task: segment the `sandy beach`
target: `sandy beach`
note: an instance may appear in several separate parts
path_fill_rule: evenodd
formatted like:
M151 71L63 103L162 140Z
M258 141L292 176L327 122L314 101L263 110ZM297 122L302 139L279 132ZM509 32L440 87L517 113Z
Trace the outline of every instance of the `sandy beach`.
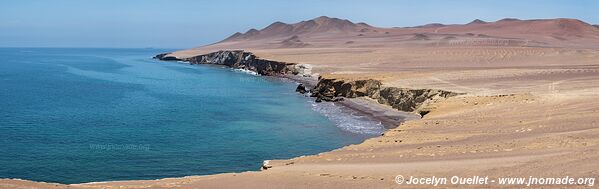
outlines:
M427 110L422 119L411 119L377 137L329 152L285 160L271 160L265 163L267 170L154 180L102 182L67 185L8 179L0 179L0 188L321 188L405 188L406 184L398 184L395 179L400 174L405 179L412 177L489 177L495 179L506 177L554 177L599 178L599 39L599 28L575 19L518 20L501 20L494 22L474 22L462 25L440 25L403 28L380 28L339 19L320 17L315 19L294 24L276 23L257 32L238 33L220 43L176 52L167 55L182 59L221 50L243 49L263 59L314 66L311 71L324 78L333 78L340 81L351 81L373 79L381 82L383 87L450 91L461 94L445 98L433 98L417 105L411 115ZM385 111L394 108L368 96L363 96L344 102L375 117L385 117ZM488 185L459 185L447 184L440 187L525 187L521 185L492 183ZM569 185L531 185L544 188L590 187L590 183ZM407 185L414 188L428 188L432 185Z

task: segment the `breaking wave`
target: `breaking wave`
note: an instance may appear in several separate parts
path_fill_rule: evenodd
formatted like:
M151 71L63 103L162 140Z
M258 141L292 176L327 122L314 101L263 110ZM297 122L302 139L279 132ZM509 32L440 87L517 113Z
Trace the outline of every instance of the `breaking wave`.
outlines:
M318 103L311 101L313 110L322 114L335 124L335 125L343 130L354 133L360 134L375 135L379 135L383 133L385 129L381 122L374 120L370 117L361 115L357 112L346 107L330 102L324 102Z

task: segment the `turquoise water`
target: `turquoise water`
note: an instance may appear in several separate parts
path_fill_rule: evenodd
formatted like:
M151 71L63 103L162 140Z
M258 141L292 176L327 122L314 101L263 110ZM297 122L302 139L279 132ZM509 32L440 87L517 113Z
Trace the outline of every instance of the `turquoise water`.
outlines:
M330 103L314 104L312 100L295 93L295 83L275 78L256 76L221 67L191 65L172 62L165 62L149 59L154 55L169 50L153 49L62 49L0 48L0 161L0 178L18 178L39 181L66 183L138 179L151 179L254 170L258 170L263 160L287 158L327 151L360 141L381 132L380 124L350 114Z

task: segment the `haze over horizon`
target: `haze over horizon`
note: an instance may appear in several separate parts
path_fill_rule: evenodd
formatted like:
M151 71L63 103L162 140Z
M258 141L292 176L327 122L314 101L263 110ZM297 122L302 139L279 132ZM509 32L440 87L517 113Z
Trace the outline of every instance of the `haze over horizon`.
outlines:
M494 21L504 18L533 19L558 18L575 18L591 24L599 24L599 15L592 13L599 6L598 2L587 0L578 1L574 4L569 1L505 1L499 2L464 0L447 2L430 0L417 2L401 1L350 2L337 0L323 2L317 1L287 2L266 0L255 2L238 1L233 3L212 2L210 3L184 0L178 1L153 0L147 1L87 1L83 2L71 0L43 1L24 0L4 3L0 10L0 47L116 47L120 48L141 47L170 48L186 48L204 45L219 41L236 32L244 32L251 28L260 29L276 21L292 23L324 16L348 19L354 22L364 22L377 27L406 27L431 23L464 24L476 19L487 21Z

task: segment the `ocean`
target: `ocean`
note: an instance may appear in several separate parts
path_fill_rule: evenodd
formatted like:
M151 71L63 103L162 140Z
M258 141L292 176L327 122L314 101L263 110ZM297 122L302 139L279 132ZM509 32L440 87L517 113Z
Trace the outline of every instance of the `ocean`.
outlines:
M153 56L173 49L136 49L0 48L0 178L16 178L48 182L71 183L141 179L151 179L258 170L263 160L283 159L329 151L344 146L357 143L383 132L383 127L379 123L331 103L314 103L312 99L294 92L297 83L280 78L259 76L219 66L199 65L153 60Z

